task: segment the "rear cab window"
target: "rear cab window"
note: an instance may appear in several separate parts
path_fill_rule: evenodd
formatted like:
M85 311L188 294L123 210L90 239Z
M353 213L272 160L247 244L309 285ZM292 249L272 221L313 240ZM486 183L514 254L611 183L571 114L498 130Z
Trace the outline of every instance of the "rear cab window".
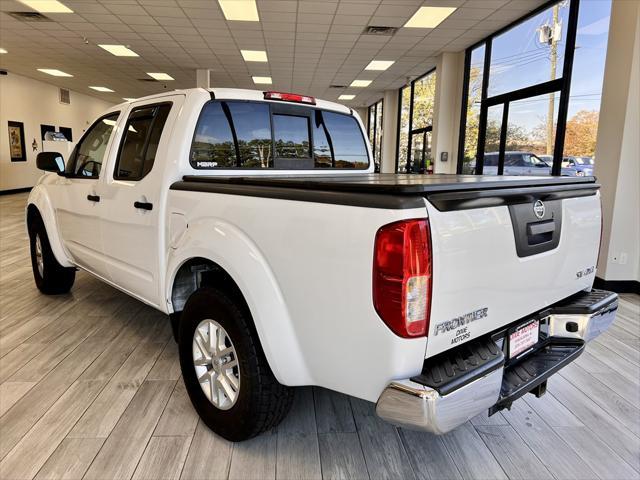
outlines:
M369 166L368 154L363 134L356 119L350 115L303 106L252 101L212 100L204 106L197 124L190 154L190 165L197 169L289 169L293 170L330 169L351 169L366 170Z

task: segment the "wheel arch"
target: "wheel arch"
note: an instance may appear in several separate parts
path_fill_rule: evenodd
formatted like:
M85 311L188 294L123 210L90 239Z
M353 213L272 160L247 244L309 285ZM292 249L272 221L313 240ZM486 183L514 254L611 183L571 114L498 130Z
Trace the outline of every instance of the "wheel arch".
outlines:
M41 186L37 185L32 189L28 199L25 211L25 227L29 235L29 225L38 215L43 222L51 248L55 257L59 264L65 267L75 267L68 257L63 247L60 235L58 231L53 208L49 197Z
M279 382L288 386L313 384L312 379L305 362L295 330L295 326L288 312L285 301L274 276L261 252L245 234L235 227L219 220L205 220L190 225L178 244L169 255L166 296L170 314L177 319L189 296L201 286L212 286L225 292L247 309L270 367Z

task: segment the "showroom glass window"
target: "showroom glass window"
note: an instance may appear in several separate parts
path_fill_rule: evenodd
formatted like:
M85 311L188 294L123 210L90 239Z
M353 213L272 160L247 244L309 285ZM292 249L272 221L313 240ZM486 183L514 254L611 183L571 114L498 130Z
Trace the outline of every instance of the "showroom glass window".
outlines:
M399 92L399 120L397 166L397 173L433 173L433 159L431 147L435 99L436 74L434 69L410 83L410 85L401 88Z
M459 148L458 173L526 175L591 175L592 169L574 167L579 163L592 163L606 49L611 1L607 0L592 2L562 0L545 6L466 51L464 94Z
M346 168L353 169L368 169L369 161L365 139L356 119L351 115L325 111L295 105L245 101L215 101L206 103L197 124L190 155L190 164L197 169L233 168L254 169L277 168L284 169Z
M382 127L383 109L383 101L382 99L368 107L368 132L374 160L375 164L375 171L379 173L382 157L382 141L383 131Z

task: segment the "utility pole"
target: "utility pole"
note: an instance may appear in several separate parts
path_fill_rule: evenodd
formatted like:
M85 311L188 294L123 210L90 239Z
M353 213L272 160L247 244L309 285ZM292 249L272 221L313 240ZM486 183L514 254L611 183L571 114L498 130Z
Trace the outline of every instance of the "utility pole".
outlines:
M551 69L550 74L550 80L556 80L558 53L558 44L562 37L562 25L559 20L559 7L564 4L561 1L552 7L552 25L545 24L538 28L539 42L544 45L549 46L550 52L549 56ZM554 125L555 103L555 92L549 94L546 131L546 154L553 155L554 151Z
M559 19L559 4L555 4L553 7L553 16L552 29L550 39L550 61L551 65L550 80L555 80L556 76L557 60L557 44L561 37L558 33L560 26L558 21ZM546 154L553 155L554 151L554 124L555 102L555 92L551 92L549 96L547 123L547 137Z

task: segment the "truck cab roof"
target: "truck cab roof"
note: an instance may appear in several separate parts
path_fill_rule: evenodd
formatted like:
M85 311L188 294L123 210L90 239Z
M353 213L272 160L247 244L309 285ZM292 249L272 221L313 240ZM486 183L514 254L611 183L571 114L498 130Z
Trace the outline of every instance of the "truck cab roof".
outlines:
M189 89L178 89L138 98L129 102L123 102L113 108L133 102L142 102L160 99L168 95L173 95L182 93L188 96L195 93L207 92L215 99L252 101L279 103L283 103L283 101L265 99L265 94L268 90L239 89L237 88L211 88L209 89L195 88ZM351 109L341 104L320 99L315 98L315 107L327 110L348 114L352 113Z

